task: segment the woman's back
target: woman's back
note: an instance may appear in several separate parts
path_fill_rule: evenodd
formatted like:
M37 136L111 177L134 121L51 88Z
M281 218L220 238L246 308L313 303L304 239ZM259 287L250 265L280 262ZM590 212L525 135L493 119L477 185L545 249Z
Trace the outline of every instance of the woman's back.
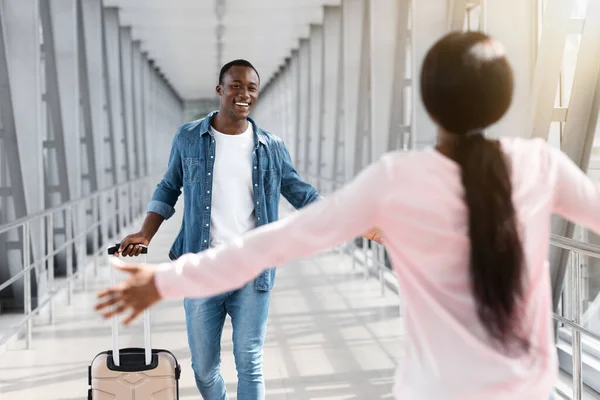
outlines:
M400 281L407 337L406 350L398 376L397 399L513 399L518 398L545 399L555 382L557 370L555 345L553 340L551 291L547 261L551 214L556 211L575 219L583 218L599 200L597 188L561 153L551 149L542 140L503 139L500 144L511 167L513 198L526 266L524 279L521 321L524 338L529 341L530 350L520 356L509 356L491 340L478 317L472 289L469 265L470 247L468 212L465 202L460 167L453 161L434 150L409 154L393 153L385 157L391 181L384 186L396 193L388 195L381 226L385 233L386 245Z

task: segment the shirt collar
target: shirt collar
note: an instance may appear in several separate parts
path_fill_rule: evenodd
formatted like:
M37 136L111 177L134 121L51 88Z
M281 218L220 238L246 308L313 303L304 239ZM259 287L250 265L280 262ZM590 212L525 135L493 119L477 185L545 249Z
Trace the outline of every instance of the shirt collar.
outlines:
M200 129L201 135L208 134L212 136L211 125L211 121L214 116L219 112L217 111L212 111L201 121L200 125ZM264 132L258 127L252 118L248 117L247 120L252 124L254 133L259 142L266 146L266 136Z

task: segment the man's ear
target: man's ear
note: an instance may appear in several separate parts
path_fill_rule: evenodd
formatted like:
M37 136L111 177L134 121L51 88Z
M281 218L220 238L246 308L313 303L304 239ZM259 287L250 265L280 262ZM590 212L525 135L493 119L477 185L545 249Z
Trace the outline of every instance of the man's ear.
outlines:
M215 91L216 89L216 92L218 96L222 96L223 94L222 92L223 90L221 85L217 85Z

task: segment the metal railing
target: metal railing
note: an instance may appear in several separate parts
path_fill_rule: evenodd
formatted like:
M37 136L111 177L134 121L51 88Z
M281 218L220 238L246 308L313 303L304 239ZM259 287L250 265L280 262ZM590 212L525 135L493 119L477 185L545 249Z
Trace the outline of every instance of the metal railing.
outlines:
M582 355L583 357L582 338L588 338L600 343L600 334L582 326L582 268L581 257L586 256L600 259L600 246L595 245L556 235L551 235L550 241L551 245L571 252L570 263L570 275L567 281L569 285L569 290L563 290L563 296L570 296L568 310L563 309L563 314L567 310L570 318L553 312L553 318L560 324L572 330L571 340L572 360L572 379L573 393L569 395L556 386L557 395L565 399L581 400L583 395ZM351 256L353 269L356 269L357 261L363 265L365 279L371 276L377 276L380 281L381 295L385 294L386 283L384 278L386 274L396 275L388 266L385 259L385 247L375 242L369 242L366 238L362 238L361 244L357 245L355 241L339 246L336 250L340 255L345 253ZM324 177L306 173L309 180L313 181L325 196L330 193L342 187L345 183L339 180Z
M563 326L571 329L572 381L573 390L571 396L557 388L558 394L562 397L577 400L582 398L584 385L582 371L583 365L582 361L584 352L582 345L583 338L588 338L600 344L600 334L597 333L583 326L582 321L582 316L583 312L582 307L583 302L582 273L583 264L581 260L582 257L590 257L600 259L600 246L595 245L556 235L551 235L551 245L566 250L570 252L569 276L566 280L568 286L563 287L563 298L567 297L569 306L562 309L562 316L558 313L554 313L554 319ZM565 312L569 314L568 318L564 316Z
M12 327L13 333L18 333L26 326L25 337L26 347L30 349L32 341L32 320L44 307L48 305L50 323L54 324L53 299L62 289L67 288L67 303L71 304L75 281L80 278L83 290L87 289L87 265L92 260L94 277L98 275L99 258L103 253L105 245L144 212L151 188L156 182L156 176L149 176L130 182L118 185L14 221L0 226L0 235L20 230L23 238L22 270L0 285L0 292L23 278L23 291L24 311L22 319ZM570 319L556 313L554 317L559 323L572 329L573 389L572 397L559 390L561 397L581 400L583 391L582 362L582 336L600 342L600 335L581 325L582 309L581 256L600 258L600 247L552 234L551 245L571 251L570 278ZM385 274L395 274L385 263L385 247L362 238L361 246L351 242L338 247L336 251L350 255L354 270L359 262L364 268L364 277L376 276L380 280L381 294L385 295ZM31 273L39 267L46 267L48 283L44 299L32 308ZM43 255L32 261L31 225L40 222L46 233ZM54 276L54 257L66 251L66 279L58 286ZM64 215L66 239L60 246L54 248L54 220L57 214ZM325 196L343 185L342 181L305 174L321 183L326 182L330 188L321 191ZM72 263L74 247L78 256L76 272ZM0 339L0 347L12 336L6 335ZM86 240L91 236L92 247L89 253ZM91 221L88 225L89 218L91 213Z
M75 283L80 278L83 290L87 290L88 263L93 262L93 274L97 277L99 268L99 258L109 240L119 234L144 212L151 185L155 183L156 176L149 176L98 191L86 196L46 210L15 220L0 227L0 235L22 234L21 270L9 279L0 285L0 292L22 280L23 288L23 315L17 324L13 325L7 335L0 338L0 346L4 345L11 337L20 333L25 325L25 342L27 349L31 348L33 317L39 314L44 307L48 306L50 324L54 324L54 297L64 289L67 288L67 304L71 304ZM38 296L37 307L32 307L32 276L35 272L36 277L47 278L46 292ZM66 270L66 278L60 283L55 278L55 257L64 252L65 256ZM64 221L64 242L55 247L55 223L57 218ZM40 236L43 243L32 243L32 225L40 227L43 232ZM32 247L42 249L42 253L33 258ZM76 265L73 264L73 254L75 250ZM91 251L87 244L91 240Z
M371 276L375 276L379 279L381 295L385 295L387 284L386 275L394 278L389 280L392 284L395 280L395 272L390 268L386 262L386 256L385 247L376 242L368 240L362 236L359 247L355 242L348 243L339 246L335 249L340 255L347 254L351 257L353 270L356 270L358 262L364 266L363 275L366 280ZM343 180L319 176L309 173L304 174L319 190L320 194L325 197L329 194L339 189L346 183Z

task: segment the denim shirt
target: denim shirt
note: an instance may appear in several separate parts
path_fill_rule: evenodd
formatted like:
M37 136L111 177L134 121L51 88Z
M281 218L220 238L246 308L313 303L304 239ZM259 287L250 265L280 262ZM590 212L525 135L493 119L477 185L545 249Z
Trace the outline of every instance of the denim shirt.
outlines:
M211 129L210 121L217 112L213 112L203 119L186 123L180 126L172 144L167 170L157 187L147 207L147 211L156 213L168 220L175 212L174 207L183 189L184 199L184 213L182 225L169 253L170 260L174 260L187 253L196 253L209 249L213 175L215 151L216 144ZM295 169L288 151L281 139L259 128L252 119L248 118L254 129L254 149L252 155L253 171L252 175L256 225L261 226L278 220L279 201L282 194L297 210L320 198L314 187L303 181ZM275 269L271 268L262 272L255 280L256 290L269 291L274 285Z

